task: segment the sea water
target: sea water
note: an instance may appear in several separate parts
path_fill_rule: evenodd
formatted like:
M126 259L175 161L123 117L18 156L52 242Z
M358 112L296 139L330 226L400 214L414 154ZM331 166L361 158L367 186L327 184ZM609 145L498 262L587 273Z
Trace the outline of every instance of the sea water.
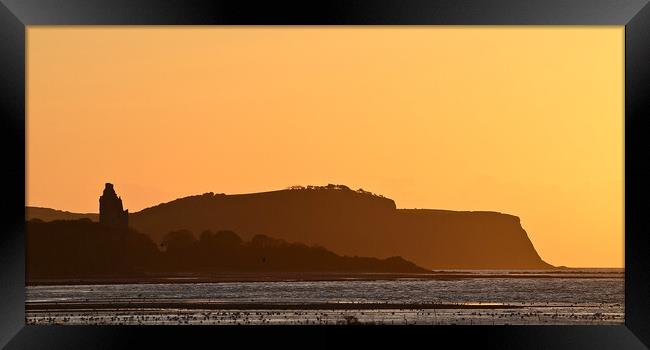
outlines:
M620 324L624 322L624 271L610 269L596 270L592 269L555 272L523 271L458 271L448 274L454 277L321 281L117 284L27 286L27 323L34 324L336 324L362 323L383 324Z

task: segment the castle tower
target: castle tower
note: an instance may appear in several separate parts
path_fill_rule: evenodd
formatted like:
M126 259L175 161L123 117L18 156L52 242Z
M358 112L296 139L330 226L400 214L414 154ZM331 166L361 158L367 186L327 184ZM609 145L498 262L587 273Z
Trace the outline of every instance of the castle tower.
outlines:
M106 183L102 196L100 196L99 201L100 206L99 213L99 223L105 225L120 228L128 228L128 210L123 210L122 198L118 197L111 183Z

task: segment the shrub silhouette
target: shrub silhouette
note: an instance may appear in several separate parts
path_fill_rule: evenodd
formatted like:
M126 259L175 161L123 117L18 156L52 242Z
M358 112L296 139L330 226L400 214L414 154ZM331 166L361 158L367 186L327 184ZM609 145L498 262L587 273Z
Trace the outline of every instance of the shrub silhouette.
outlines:
M234 231L219 231L215 233L208 230L202 232L197 240L190 230L176 230L165 234L160 250L148 236L133 230L109 227L84 219L79 220L43 222L39 220L27 221L27 279L107 277L135 277L153 273L158 274L186 272L193 273L237 272L424 272L427 271L401 258L396 257L383 259L339 256L323 247L312 247L298 243L290 243L264 235L257 235L245 243Z

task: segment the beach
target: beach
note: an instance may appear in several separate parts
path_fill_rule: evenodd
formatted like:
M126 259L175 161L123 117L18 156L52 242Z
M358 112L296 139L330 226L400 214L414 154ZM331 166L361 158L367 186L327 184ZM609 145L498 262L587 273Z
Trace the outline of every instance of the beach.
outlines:
M155 324L234 325L300 324L305 325L368 324L401 325L407 324L424 325L467 324L501 325L532 324L624 324L624 282L622 270L591 270L563 271L442 271L422 276L376 275L339 275L315 274L303 279L277 275L254 281L251 275L248 280L236 281L237 275L225 275L209 282L192 280L192 276L178 277L172 281L152 280L147 283L94 283L42 284L27 286L26 323L31 324L109 325L114 324L151 325Z

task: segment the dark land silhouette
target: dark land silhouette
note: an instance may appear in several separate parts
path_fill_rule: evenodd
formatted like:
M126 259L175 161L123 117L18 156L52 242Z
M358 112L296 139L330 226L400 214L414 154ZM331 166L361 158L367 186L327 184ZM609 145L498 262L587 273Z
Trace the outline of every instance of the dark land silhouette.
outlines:
M95 222L99 221L99 213L76 213L65 211L47 208L37 207L26 207L26 220L34 219L38 219L47 222L57 220L71 220L88 219Z
M209 230L213 232L234 231L247 241L259 233L287 241L327 247L337 254L349 256L365 256L381 258L400 256L428 269L543 269L554 268L541 259L516 216L495 212L471 212L424 209L397 209L393 200L361 190L352 190L342 185L295 187L284 190L247 194L231 195L208 193L178 199L129 214L129 227L148 235L158 244L164 242L169 232L183 230L198 233ZM96 214L76 214L41 208L27 208L27 217L48 220L60 218L87 218L96 221ZM194 239L200 240L198 234Z
M263 235L256 235L249 241L245 242L233 231L202 232L197 239L191 231L183 230L169 232L163 239L160 249L148 236L129 228L108 226L85 219L75 220L59 220L48 222L35 219L27 222L27 256L26 263L28 280L55 279L119 278L173 275L180 273L206 274L228 272L250 272L259 273L292 272L391 273L420 273L429 271L399 257L384 259L339 256L319 246L311 247L296 243L292 244Z

